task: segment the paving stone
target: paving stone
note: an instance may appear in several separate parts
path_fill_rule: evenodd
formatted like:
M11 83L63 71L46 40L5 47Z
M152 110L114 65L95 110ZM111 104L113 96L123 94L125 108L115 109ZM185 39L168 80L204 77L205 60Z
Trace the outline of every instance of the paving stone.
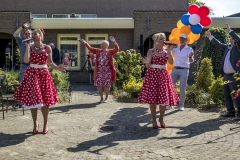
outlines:
M129 103L118 103L110 95L108 103L99 103L99 98L96 87L90 85L77 83L72 85L72 102L69 104L62 104L50 108L49 119L49 134L45 135L41 134L43 125L43 118L40 111L38 113L38 121L40 124L40 133L36 135L32 135L32 122L30 110L26 110L23 117L21 109L15 110L10 110L5 115L5 120L0 119L0 160L27 159L48 159L55 160L82 159L80 160L103 159L109 160L116 159L145 159L164 159L228 159L239 159L240 127L230 131L230 127L238 127L240 124L230 119L219 118L219 114L211 112L201 112L192 108L186 108L184 112L180 112L176 109L167 110L165 120L167 127L166 129L152 129L150 112L147 104Z

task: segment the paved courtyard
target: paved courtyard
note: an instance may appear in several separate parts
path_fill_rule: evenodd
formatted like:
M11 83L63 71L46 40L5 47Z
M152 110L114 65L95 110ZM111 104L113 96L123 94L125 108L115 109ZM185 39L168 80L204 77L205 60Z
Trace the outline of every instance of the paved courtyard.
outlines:
M72 103L55 106L50 109L49 120L49 134L45 135L41 134L43 123L41 112L38 113L38 120L40 124L40 133L36 135L32 135L32 121L29 109L22 116L22 109L10 110L5 115L5 120L0 119L0 160L12 160L16 159L21 160L31 159L52 160L69 160L73 159L88 160L123 160L140 159L144 160L153 159L179 159L183 160L188 159L240 159L240 128L230 130L231 127L238 127L240 124L230 119L219 118L219 114L214 112L205 112L187 107L185 111L179 111L175 109L167 110L165 120L168 129L161 129L155 130L151 128L151 121L150 112L147 104L129 103L117 103L110 95L110 101L107 103L99 103L99 97L94 86L87 84L81 84L77 83L72 85Z

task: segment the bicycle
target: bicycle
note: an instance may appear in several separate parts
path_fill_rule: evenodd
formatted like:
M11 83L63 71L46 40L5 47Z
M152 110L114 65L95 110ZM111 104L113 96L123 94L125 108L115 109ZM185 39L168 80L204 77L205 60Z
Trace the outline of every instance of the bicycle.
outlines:
M87 60L85 62L83 68L79 71L81 72L85 71L84 70L89 73L89 83L92 84L93 84L93 77L92 79L93 75L92 60L90 55L87 55ZM83 57L85 56L80 56ZM87 64L87 69L86 67Z

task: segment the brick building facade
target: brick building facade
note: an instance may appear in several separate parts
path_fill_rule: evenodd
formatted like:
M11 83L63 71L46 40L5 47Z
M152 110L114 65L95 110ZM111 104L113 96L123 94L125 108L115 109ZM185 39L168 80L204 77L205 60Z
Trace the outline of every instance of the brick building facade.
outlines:
M95 47L99 46L98 40L107 39L111 34L115 37L120 47L120 50L125 50L133 48L140 52L139 46L142 46L142 55L146 54L147 50L152 47L152 43L151 38L154 33L163 32L168 36L173 28L175 28L177 22L183 14L187 13L188 5L188 0L171 0L171 4L168 0L119 0L115 1L109 0L74 0L70 1L64 0L41 1L23 0L20 2L13 0L2 0L3 5L0 6L0 18L2 23L0 23L0 41L2 45L0 48L0 67L3 67L5 60L5 50L9 43L12 56L12 63L14 67L14 47L15 43L12 35L16 29L26 22L31 21L32 23L32 28L44 28L46 33L44 39L44 43L48 44L52 42L54 43L63 55L66 50L70 50L71 54L76 54L78 58L75 65L70 67L70 80L73 82L88 82L88 74L84 72L82 73L79 72L82 68L86 60L87 51L83 44L81 44L77 41L71 41L71 39L83 38L90 42L90 40ZM70 17L71 13L75 13L79 17L70 22ZM67 18L53 18L60 16L67 16ZM87 23L96 24L84 27ZM110 49L114 45L110 43ZM130 24L128 25L124 25L125 22ZM54 21L55 25L50 23ZM83 16L90 17L89 19ZM90 16L95 16L94 19ZM113 23L117 24L114 27Z

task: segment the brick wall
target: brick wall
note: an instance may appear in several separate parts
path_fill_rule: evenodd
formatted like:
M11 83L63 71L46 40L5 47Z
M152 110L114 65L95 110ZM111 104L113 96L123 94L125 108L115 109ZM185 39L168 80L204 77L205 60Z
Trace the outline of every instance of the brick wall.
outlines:
M19 26L19 27L23 24L29 21L30 21L30 12L0 12L0 21L1 19L0 28L0 32L5 33L12 34L16 31L17 27L16 25L18 24ZM18 22L17 21L18 18Z
M188 0L171 0L171 4L169 0L70 0L72 1L66 0L55 0L47 1L23 0L19 1L17 0L1 0L1 4L5 4L0 6L0 11L30 11L34 14L47 14L49 18L52 17L52 14L58 14L63 13L68 14L72 13L81 14L97 14L98 17L133 17L133 10L176 10L174 11L181 10L187 10L188 6Z

